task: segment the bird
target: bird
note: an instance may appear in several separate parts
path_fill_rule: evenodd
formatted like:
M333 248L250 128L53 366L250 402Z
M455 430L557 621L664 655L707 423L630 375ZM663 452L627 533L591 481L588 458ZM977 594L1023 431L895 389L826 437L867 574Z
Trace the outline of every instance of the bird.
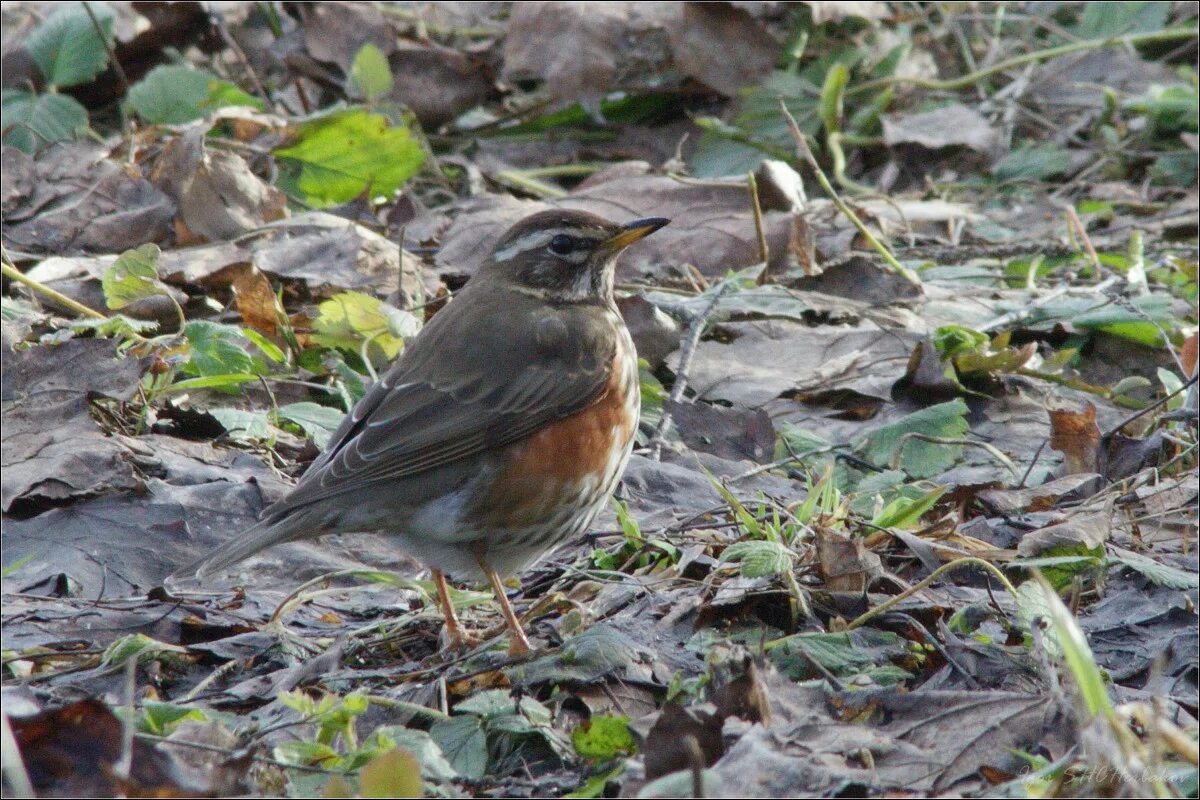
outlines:
M472 644L450 601L447 579L490 582L507 625L510 654L528 654L532 647L505 593L503 579L521 572L562 543L586 531L612 495L629 459L640 414L640 381L636 350L614 299L615 261L624 248L664 227L669 219L652 217L619 224L580 210L552 209L524 217L502 235L465 286L427 324L353 408L290 492L262 512L258 522L199 560L175 572L167 581L203 579L275 544L334 533L381 532L431 571L451 648Z

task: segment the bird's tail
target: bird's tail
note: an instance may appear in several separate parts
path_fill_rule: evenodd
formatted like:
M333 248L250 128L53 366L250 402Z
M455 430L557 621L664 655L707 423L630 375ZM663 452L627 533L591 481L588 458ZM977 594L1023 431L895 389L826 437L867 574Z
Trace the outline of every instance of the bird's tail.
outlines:
M285 515L268 517L234 537L203 557L175 571L163 583L169 590L172 586L204 579L238 562L272 546L315 534L311 510L301 509Z

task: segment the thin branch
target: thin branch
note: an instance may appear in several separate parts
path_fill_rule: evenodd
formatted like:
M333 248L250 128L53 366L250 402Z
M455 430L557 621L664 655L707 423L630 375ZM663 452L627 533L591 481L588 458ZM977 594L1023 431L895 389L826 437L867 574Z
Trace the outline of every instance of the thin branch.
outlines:
M848 90L846 94L860 94L888 86L907 85L933 90L955 90L970 86L982 79L1021 66L1078 52L1120 45L1128 47L1143 43L1195 39L1200 33L1196 28L1177 28L1109 38L1083 40L1014 57L979 70L951 79L933 79L905 76L888 77L862 83Z
M818 182L837 207L854 225L869 243L881 256L894 271L915 285L920 286L922 282L917 274L900 263L886 246L878 240L852 209L843 201L814 157L806 138L781 98L777 101L796 143L797 153L816 175Z
M729 281L724 281L716 288L707 304L691 321L683 339L679 364L669 398L670 402L675 403L681 402L688 383L688 373L695 350L706 326L719 301L730 286ZM661 449L672 423L670 411L664 408L658 427L648 446L654 461L661 460Z

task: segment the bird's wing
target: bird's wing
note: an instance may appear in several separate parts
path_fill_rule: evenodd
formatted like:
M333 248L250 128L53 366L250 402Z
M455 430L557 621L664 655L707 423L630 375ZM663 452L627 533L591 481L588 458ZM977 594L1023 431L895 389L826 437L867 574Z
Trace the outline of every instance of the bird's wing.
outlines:
M602 396L609 379L616 347L604 309L568 309L550 313L522 298L481 292L462 296L435 317L428 328L353 409L291 494L267 512L272 517L369 485L409 477L527 437L548 424L586 408Z

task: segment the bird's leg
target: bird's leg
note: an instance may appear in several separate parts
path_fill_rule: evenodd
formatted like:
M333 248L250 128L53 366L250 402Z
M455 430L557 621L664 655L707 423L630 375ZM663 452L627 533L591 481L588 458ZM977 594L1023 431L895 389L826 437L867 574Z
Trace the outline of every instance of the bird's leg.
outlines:
M442 572L432 568L431 571L445 619L448 638L452 649L460 649L470 646L473 642L472 638L462 630L460 621L452 604L446 579Z
M510 632L510 644L508 650L511 655L523 655L529 653L532 649L520 623L507 598L504 585L496 571L489 566L481 553L476 549L474 553L477 562L489 581L500 605Z

